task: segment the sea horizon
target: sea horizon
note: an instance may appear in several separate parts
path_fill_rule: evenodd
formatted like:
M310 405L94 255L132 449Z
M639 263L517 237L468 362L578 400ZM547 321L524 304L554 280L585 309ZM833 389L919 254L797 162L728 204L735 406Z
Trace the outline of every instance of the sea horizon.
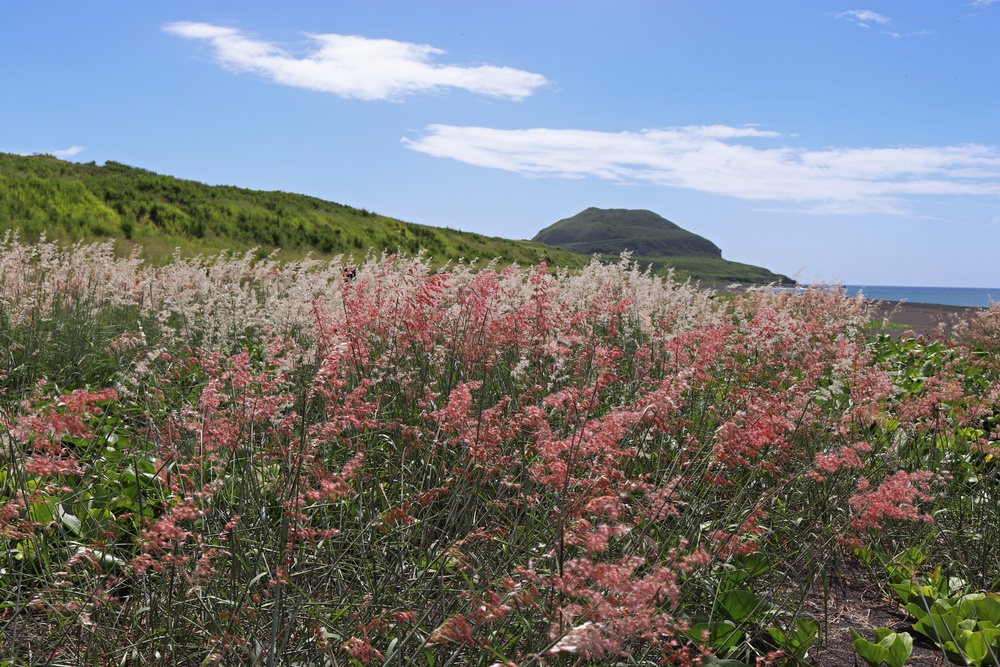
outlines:
M856 296L860 291L866 299L881 301L904 301L910 303L918 303L970 307L989 308L994 301L1000 301L1000 288L935 287L925 286L849 285L841 285L849 297Z

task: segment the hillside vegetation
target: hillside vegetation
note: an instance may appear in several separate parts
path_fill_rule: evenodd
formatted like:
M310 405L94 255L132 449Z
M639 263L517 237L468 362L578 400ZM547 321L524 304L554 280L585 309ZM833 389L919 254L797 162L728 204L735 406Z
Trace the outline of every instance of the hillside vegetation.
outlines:
M623 251L630 251L635 261L644 266L651 266L656 273L661 273L670 268L674 269L676 277L685 278L689 277L711 283L743 282L761 284L794 282L786 276L774 273L764 268L723 259L721 249L711 241L684 229L652 211L623 209L602 209L591 207L574 216L559 221L539 232L532 240L544 244L587 255L596 254L616 260Z
M0 231L17 230L23 240L34 241L42 236L62 242L116 240L116 252L126 254L139 244L144 258L157 264L167 260L178 247L183 255L213 254L223 250L242 252L258 247L262 256L280 247L282 259L299 259L309 252L321 259L343 254L362 257L370 250L415 254L423 249L434 265L461 259L498 259L501 264L535 265L540 261L573 269L583 268L589 258L538 244L404 222L367 211L298 194L257 191L229 186L211 186L109 161L103 165L70 163L47 155L21 156L0 153Z

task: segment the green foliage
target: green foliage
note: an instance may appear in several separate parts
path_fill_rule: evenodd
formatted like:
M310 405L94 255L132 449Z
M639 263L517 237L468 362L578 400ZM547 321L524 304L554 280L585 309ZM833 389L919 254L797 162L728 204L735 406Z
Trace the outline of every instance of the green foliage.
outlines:
M697 575L698 583L704 590L709 587L715 588L709 594L714 602L707 614L694 617L686 633L693 642L711 649L712 657L706 664L732 667L753 663L753 655L758 655L762 649L781 649L790 663L803 661L809 649L819 636L820 624L814 620L792 614L783 605L775 604L753 591L758 582L776 574L772 561L763 553L757 552L739 557Z
M890 585L900 598L907 613L914 619L913 630L940 647L952 662L977 666L1000 664L996 658L1000 652L1000 593L967 592L968 586L963 580L942 574L940 565L924 576L917 575L916 565L911 564L914 552L910 551L908 555L889 567ZM859 645L856 636L855 647L863 658L862 649L874 658L878 655L878 650L865 642ZM876 641L887 650L893 641L886 634L881 637L876 633ZM871 666L879 664L868 661Z
M896 633L885 627L875 629L875 643L868 642L851 627L850 632L854 640L853 644L856 652L870 667L878 667L884 663L892 667L902 667L912 654L913 646L913 640L909 633Z
M9 478L7 472L0 472L0 504L30 492L31 503L28 508L32 520L49 528L33 537L13 544L12 554L15 561L25 561L35 573L51 567L51 560L75 556L97 562L106 569L121 570L132 557L136 539L142 527L159 515L170 498L159 478L153 446L130 437L117 420L96 419L91 422L95 434L89 438L63 436L61 443L92 462L86 476L77 479L75 488L47 486L44 476L33 475L20 479ZM100 548L88 545L101 544Z
M797 618L793 626L786 631L776 627L769 627L768 631L774 641L795 664L802 663L805 659L809 649L819 636L820 626L818 622L812 619L804 618Z
M997 664L996 656L1000 650L1000 597L995 594L974 593L950 598L924 599L919 603L909 603L904 607L910 615L917 619L913 626L914 631L924 636L939 646L953 662L974 665Z
M890 372L896 390L889 407L928 405L927 414L920 417L920 428L907 433L893 420L885 425L894 429L892 439L898 445L906 444L907 455L912 464L948 471L950 505L935 512L935 522L942 527L938 539L946 541L948 551L963 554L949 565L952 577L934 576L934 585L946 587L938 591L939 596L957 588L947 580L965 579L974 588L994 590L1000 585L1000 563L996 558L996 544L1000 543L1000 507L992 500L1000 490L1000 460L995 456L998 408L995 402L971 403L969 397L987 395L999 380L992 355L982 357L980 349L965 350L948 342L914 339L892 340L884 334L870 342L876 361ZM901 546L909 547L907 556L890 565L890 572L895 570L893 588L903 597L903 587L911 587L909 573L918 571L921 554L915 542L904 545L884 545L886 553L895 554ZM971 413L979 415L970 422L966 416Z
M654 257L644 256L631 258L642 266L650 266L655 273L660 274L672 271L675 278L681 280L690 279L713 285L725 285L736 283L765 285L770 284L794 284L793 280L781 274L776 274L762 267L730 261L720 258L694 257Z

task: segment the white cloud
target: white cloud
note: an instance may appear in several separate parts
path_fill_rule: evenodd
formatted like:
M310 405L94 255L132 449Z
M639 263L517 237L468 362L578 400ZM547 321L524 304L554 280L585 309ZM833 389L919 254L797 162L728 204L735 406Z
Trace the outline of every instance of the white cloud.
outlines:
M889 23L890 19L876 12L869 10L848 10L837 14L835 17L846 20L866 28L870 27L870 23L876 23L881 25L885 25Z
M987 7L999 1L999 0L975 0L970 4L975 7Z
M923 195L980 195L1000 197L1000 151L993 147L978 145L931 147L841 148L814 150L773 144L780 134L751 127L691 126L618 133L544 128L519 130L431 125L419 139L402 139L408 148L437 157L453 158L471 165L505 170L531 177L587 178L594 177L623 183L644 182L749 200L804 204L812 212L853 214L867 212L899 214L913 210L912 198Z
M15 154L24 156L35 155L49 155L61 159L67 159L75 156L84 150L84 147L80 146L73 146L67 149L46 151L41 153L35 152L36 153L21 152Z
M52 156L62 159L70 158L75 156L84 150L84 147L80 146L73 146L66 149L50 151Z
M329 34L309 35L316 47L304 55L296 56L273 44L248 37L238 30L204 23L179 22L165 25L163 30L182 37L207 41L214 47L216 60L224 66L238 72L252 72L279 84L335 94L342 97L369 100L398 99L409 94L439 91L446 88L457 88L493 97L520 101L548 82L542 75L512 68L483 65L466 67L433 63L433 59L445 52L429 45L347 35Z

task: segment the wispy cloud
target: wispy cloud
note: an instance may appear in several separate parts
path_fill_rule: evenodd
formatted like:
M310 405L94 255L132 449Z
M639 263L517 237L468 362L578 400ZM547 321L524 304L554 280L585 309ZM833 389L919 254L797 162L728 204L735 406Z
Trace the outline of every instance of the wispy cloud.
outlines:
M50 151L52 156L62 159L70 158L75 156L84 150L84 147L80 146L73 146L66 149Z
M887 17L871 10L849 10L836 14L836 17L841 19L846 20L866 28L870 28L872 23L878 24L883 26L890 23L890 19Z
M443 50L427 45L350 35L328 34L308 35L316 47L303 55L294 55L274 44L252 38L236 29L196 22L180 22L164 25L164 31L186 38L207 41L214 49L217 62L237 72L251 72L279 84L334 94L342 97L366 100L399 99L407 95L456 88L492 97L516 100L524 99L549 81L542 75L513 68L488 65L462 66L434 63L434 58L443 54Z
M934 147L850 148L805 149L776 144L782 135L753 127L691 126L618 133L546 128L518 130L432 125L418 139L402 139L409 148L436 157L450 158L476 166L505 170L531 177L585 178L594 177L623 183L643 182L751 200L801 204L810 212L854 214L875 212L901 214L914 210L915 197L925 195L982 195L1000 197L1000 151L991 146L965 145Z
M65 149L31 153L25 152L15 153L23 156L36 155L49 155L61 159L67 159L75 156L84 150L83 146L73 146Z
M974 0L970 4L975 7L987 7L1000 1L1000 0Z

